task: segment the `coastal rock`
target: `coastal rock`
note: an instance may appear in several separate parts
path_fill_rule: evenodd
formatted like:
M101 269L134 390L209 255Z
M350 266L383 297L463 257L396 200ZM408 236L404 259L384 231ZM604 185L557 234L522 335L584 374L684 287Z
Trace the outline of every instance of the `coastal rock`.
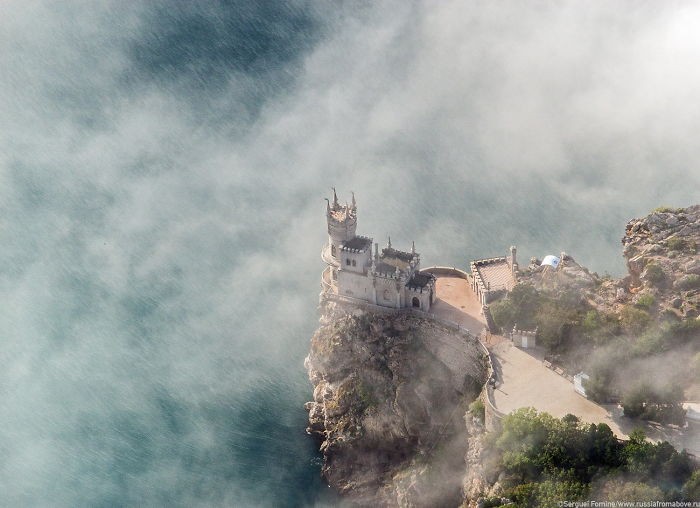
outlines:
M461 490L465 467L464 459L467 443L467 432L462 419L467 406L478 394L486 378L486 364L477 341L428 320L410 315L387 316L366 312L357 316L350 307L346 310L331 301L320 309L328 318L313 336L306 366L314 388L313 402L305 404L310 416L307 431L318 438L323 456L322 473L326 480L350 501L361 506L458 506L462 501ZM441 347L446 340L454 346L450 349Z

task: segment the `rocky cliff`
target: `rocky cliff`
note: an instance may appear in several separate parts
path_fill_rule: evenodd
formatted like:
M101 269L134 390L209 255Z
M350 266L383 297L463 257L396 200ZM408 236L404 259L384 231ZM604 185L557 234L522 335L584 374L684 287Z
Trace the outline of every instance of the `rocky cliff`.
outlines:
M539 289L553 289L576 290L595 307L606 312L616 314L624 305L637 304L641 301L653 302L653 310L659 314L665 313L681 319L696 318L700 311L700 205L684 208L661 208L642 218L632 219L627 223L622 241L623 253L628 269L628 275L619 279L599 276L580 265L570 256L565 255L559 270L543 276L539 260L533 258L528 269L521 274L520 281L530 283Z
M700 243L700 204L686 208L674 209L662 208L643 218L629 221L622 242L624 246L623 253L627 261L630 276L623 281L631 293L636 295L647 294L652 295L660 310L671 313L681 318L697 318L700 305L700 255L697 250Z
M354 504L369 506L457 506L462 502L461 487L465 471L467 432L464 422L465 407L479 394L486 375L486 361L476 340L431 321L408 314L391 316L372 313L326 301L322 305L321 325L311 340L311 350L305 364L314 387L314 400L305 406L309 411L309 432L318 438L323 456L322 473L329 483Z

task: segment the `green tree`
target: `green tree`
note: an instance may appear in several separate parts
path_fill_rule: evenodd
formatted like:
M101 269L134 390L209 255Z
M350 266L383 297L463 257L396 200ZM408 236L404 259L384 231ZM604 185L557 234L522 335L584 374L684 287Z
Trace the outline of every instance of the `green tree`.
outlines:
M570 337L573 325L576 320L576 311L563 305L553 299L542 303L536 314L536 322L538 329L538 339L540 343L552 351L562 348Z
M685 410L682 405L683 391L681 387L676 385L670 385L663 387L653 387L645 382L641 382L627 391L624 396L622 402L625 415L665 423L683 424L685 420Z
M625 482L618 480L614 480L607 483L602 490L603 499L607 501L623 501L627 502L642 501L660 501L664 500L664 496L663 492L660 488L639 482Z
M543 469L542 465L538 458L541 450L555 424L555 419L547 413L539 413L533 408L521 408L506 416L502 421L502 431L496 442L497 446L502 453L502 462L506 470L519 475L522 480L538 478Z
M534 316L540 304L541 297L537 291L532 285L526 284L518 284L513 289L504 299L491 305L490 309L496 325L506 330L512 329L516 323L520 329L529 329L534 328L535 324Z
M517 507L530 508L558 508L562 506L562 502L567 501L583 500L589 494L589 486L581 482L568 478L564 475L556 478L548 478L540 482L534 482L522 484L517 486L507 493L508 497L514 501Z
M700 500L700 470L695 470L691 475L684 485L682 491L682 496L684 500L691 501L695 501Z

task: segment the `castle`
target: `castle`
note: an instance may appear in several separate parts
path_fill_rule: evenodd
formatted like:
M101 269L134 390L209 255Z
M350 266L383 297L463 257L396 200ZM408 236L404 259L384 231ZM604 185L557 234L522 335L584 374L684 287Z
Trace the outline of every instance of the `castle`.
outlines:
M412 245L410 252L398 250L392 247L390 237L387 246L379 254L379 245L372 238L356 235L357 217L357 208L354 193L351 204L340 205L334 188L332 206L328 198L326 212L328 231L328 243L322 248L322 258L326 265L322 277L323 291L351 301L360 301L379 306L393 308L412 308L427 312L433 303L435 292L435 275L428 273L420 273L420 256L415 250L415 244Z

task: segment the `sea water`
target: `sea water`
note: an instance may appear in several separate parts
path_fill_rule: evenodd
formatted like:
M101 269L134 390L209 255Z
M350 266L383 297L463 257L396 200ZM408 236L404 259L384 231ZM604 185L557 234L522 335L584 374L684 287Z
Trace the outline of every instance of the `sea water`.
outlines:
M645 159L667 171L637 173L619 165L620 150L634 159L643 145L625 137L612 149L593 136L592 149L575 136L586 130L579 124L568 139L545 122L537 101L513 83L550 90L507 58L478 27L497 25L504 19L540 34L535 18L486 12L482 26L457 6L426 7L417 2L362 3L158 1L139 4L124 2L4 3L0 28L5 46L1 78L0 247L0 504L10 506L332 506L339 502L321 478L318 444L305 433L307 415L303 408L312 391L302 364L317 322L321 246L325 240L325 201L335 184L342 200L357 192L360 233L407 250L414 239L424 265L468 266L469 259L504 255L511 244L519 245L520 263L565 250L597 272L623 273L619 241L626 220L660 204L689 204L697 173L684 174L692 182L682 188L666 185L682 161ZM448 20L466 19L477 33L471 39ZM511 98L523 93L532 100L526 107ZM544 117L566 123L553 112L544 104Z

